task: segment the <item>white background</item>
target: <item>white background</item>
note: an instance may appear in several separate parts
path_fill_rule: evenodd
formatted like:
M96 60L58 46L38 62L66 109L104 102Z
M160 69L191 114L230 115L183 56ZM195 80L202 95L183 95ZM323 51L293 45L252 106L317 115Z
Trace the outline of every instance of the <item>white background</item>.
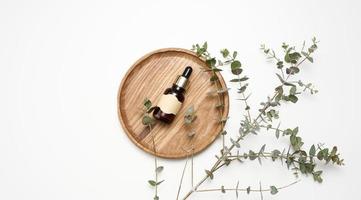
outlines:
M314 57L315 64L305 64L299 76L307 82L313 82L321 92L315 96L303 95L297 104L287 104L281 109L282 127L300 126L300 132L308 148L312 143L323 142L330 146L337 145L346 161L346 167L320 166L324 171L324 184L317 184L309 177L301 176L302 181L274 196L264 193L264 199L361 199L359 189L361 160L360 155L360 90L361 2L356 0L326 1L188 1L129 1L125 3L118 1L36 1L0 0L0 200L41 200L152 199L153 191L148 185L147 180L153 177L153 158L136 147L125 135L118 120L116 96L120 81L133 62L146 53L159 48L170 47L190 48L193 43L208 41L212 52L218 55L218 50L225 47L238 50L245 72L250 77L251 105L255 115L260 101L264 101L278 83L274 64L267 62L259 49L260 43L265 43L279 51L281 43L286 42L300 46L304 39L308 41L315 35L321 40L320 47ZM202 188L217 187L223 184L231 188L239 179L241 187L258 187L260 180L265 188L270 185L283 186L295 180L291 172L279 163L265 162L261 168L257 162L237 163L220 172L212 182L207 182ZM166 167L160 178L167 180L159 187L161 199L175 199L178 184L184 160L174 161L161 159L160 163ZM242 142L242 150L257 149L266 142L268 149L287 146L287 139L276 140L273 134L262 133L258 136L251 136ZM203 170L209 167L221 143L218 139L212 146L195 158L196 180L203 176ZM231 112L227 130L233 134L237 132L243 108L234 89L230 91L231 97ZM235 199L235 194L204 193L195 195L190 199ZM242 199L259 199L259 194L255 193L250 195L242 194ZM223 72L226 79L230 79L229 70ZM183 190L189 189L189 178ZM228 87L236 88L229 82Z

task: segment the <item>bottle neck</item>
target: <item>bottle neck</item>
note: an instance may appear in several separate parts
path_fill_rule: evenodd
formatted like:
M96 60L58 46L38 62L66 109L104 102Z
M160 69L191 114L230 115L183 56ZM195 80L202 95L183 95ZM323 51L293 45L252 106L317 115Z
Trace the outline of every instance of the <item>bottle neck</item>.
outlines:
M173 84L172 89L172 90L177 92L184 93L185 91L185 89L184 88L179 86L175 84Z
M178 76L175 82L173 83L176 85L180 87L185 88L186 85L188 80L186 77L182 76Z

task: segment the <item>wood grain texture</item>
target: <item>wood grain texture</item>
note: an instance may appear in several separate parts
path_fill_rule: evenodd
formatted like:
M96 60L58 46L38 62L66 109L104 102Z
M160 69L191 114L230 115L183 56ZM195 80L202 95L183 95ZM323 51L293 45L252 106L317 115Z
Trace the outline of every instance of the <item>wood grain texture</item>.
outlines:
M191 51L183 49L173 48L167 48L154 51L140 58L128 71L123 78L119 88L118 97L118 117L125 132L136 145L148 153L154 154L152 142L152 138L155 137L156 155L165 158L183 158L190 154L186 151L193 147L195 154L203 150L213 142L217 137L221 129L221 125L218 121L219 112L215 107L218 103L218 98L207 95L208 92L215 89L215 85L210 83L211 73L204 71L207 67L204 61ZM145 97L149 98L154 104L159 100L165 89L171 86L178 75L182 73L184 69L188 65L193 67L193 72L186 87L185 100L179 112L171 124L165 124L161 122L157 122L150 132L148 128L143 125L141 121L142 117L142 109L143 101ZM186 109L193 104L198 117L194 122L194 126L196 133L192 139L187 136L191 129L184 124L184 114ZM228 116L229 106L229 97L226 93L221 100L224 104L223 117ZM226 87L225 83L220 73L216 73L222 86Z

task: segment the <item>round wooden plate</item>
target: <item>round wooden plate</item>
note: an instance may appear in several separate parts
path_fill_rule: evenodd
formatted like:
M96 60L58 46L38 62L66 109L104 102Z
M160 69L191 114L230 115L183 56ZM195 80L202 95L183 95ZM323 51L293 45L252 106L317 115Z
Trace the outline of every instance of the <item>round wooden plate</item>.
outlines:
M203 150L215 140L221 131L221 124L216 120L219 120L219 111L214 107L219 103L219 99L215 97L210 97L207 93L215 89L215 85L209 81L212 74L203 70L207 68L205 61L189 50L176 48L167 48L154 51L140 58L127 72L120 85L118 95L118 113L119 119L126 133L135 144L146 152L154 154L153 147L153 135L155 143L157 156L165 158L182 158L189 155L189 150L193 147L193 153L196 154ZM152 130L142 124L143 110L142 112L143 102L147 96L155 105L167 87L171 87L177 76L181 74L186 66L192 66L193 72L186 87L185 100L180 110L171 124L165 124L159 121L153 126ZM196 133L191 139L187 134L191 131L189 126L184 125L184 117L185 111L193 104L197 114L197 119L192 123ZM224 105L223 113L223 117L228 116L229 106L229 98L226 93L221 100ZM220 73L216 73L223 88L227 88Z

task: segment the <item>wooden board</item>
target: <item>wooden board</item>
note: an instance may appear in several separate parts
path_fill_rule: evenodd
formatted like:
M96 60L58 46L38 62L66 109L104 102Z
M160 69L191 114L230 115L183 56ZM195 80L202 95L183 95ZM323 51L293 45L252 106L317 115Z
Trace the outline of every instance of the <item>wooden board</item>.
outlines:
M198 153L203 150L213 142L217 137L221 129L221 125L218 121L219 112L215 107L218 103L219 99L215 97L210 97L207 93L215 89L215 85L209 81L212 74L204 71L207 67L204 61L191 51L183 49L173 48L167 48L154 51L140 58L128 71L125 75L120 85L118 95L118 117L125 132L136 145L145 151L153 154L153 135L155 143L157 156L165 158L183 158L190 154L186 151L194 147L194 154ZM171 87L177 76L181 74L186 66L190 65L194 69L186 88L185 99L181 109L171 124L165 124L158 121L151 131L142 124L142 111L143 101L147 96L155 105L167 87ZM196 133L193 139L189 137L190 128L184 124L184 114L186 109L193 105L197 113L197 118L193 124ZM224 104L223 117L228 116L229 104L229 97L226 93L221 100ZM225 83L220 73L216 73L222 86L225 88Z

